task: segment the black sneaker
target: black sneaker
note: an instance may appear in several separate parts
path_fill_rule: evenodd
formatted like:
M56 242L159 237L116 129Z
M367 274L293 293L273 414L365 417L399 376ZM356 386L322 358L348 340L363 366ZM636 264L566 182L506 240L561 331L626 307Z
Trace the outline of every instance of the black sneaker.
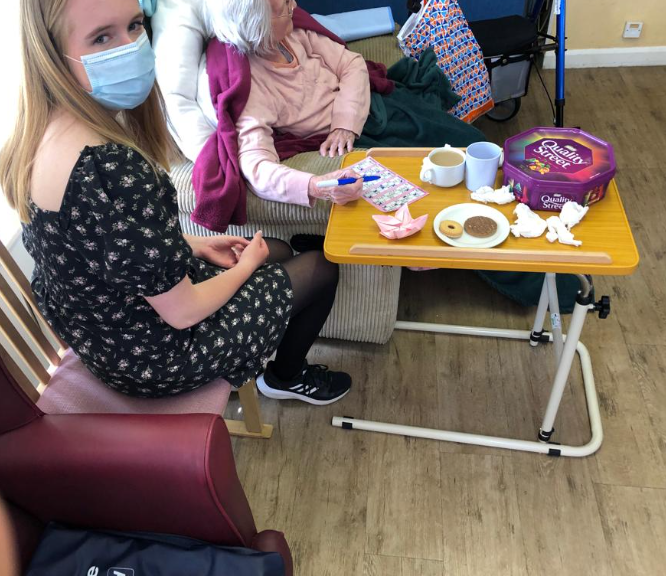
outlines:
M256 382L258 388L264 396L275 399L291 399L303 401L315 405L327 405L343 398L349 391L351 387L351 377L345 372L330 371L327 366L319 364L305 364L302 372L298 377L289 381L283 381L277 378L272 369L273 362L269 362L263 375L259 376Z

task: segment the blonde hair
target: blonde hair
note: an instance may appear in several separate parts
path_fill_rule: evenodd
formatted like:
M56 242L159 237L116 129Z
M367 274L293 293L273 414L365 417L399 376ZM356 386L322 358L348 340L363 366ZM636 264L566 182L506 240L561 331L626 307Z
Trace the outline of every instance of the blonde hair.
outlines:
M20 0L20 23L22 68L22 78L15 129L0 152L0 184L10 205L17 211L23 223L30 220L30 190L33 161L54 110L60 109L71 114L99 135L103 140L131 147L144 156L158 175L158 165L168 170L170 161L177 157L176 147L167 129L164 101L156 84L144 103L135 109L123 111L116 117L93 99L80 85L70 71L63 57L62 41L64 36L63 13L67 0Z

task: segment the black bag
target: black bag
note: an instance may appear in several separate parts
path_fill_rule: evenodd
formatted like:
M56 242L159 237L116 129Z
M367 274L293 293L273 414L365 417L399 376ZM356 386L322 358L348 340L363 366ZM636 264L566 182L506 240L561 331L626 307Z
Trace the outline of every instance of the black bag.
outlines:
M265 553L243 548L216 546L189 538L162 534L102 532L69 529L51 523L46 529L26 576L285 576L285 571L283 559L277 552Z

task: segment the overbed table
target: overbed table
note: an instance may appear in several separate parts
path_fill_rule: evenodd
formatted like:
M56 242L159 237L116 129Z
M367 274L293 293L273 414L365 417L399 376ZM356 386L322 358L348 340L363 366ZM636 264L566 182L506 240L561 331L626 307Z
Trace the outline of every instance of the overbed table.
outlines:
M378 209L361 199L345 206L333 205L324 246L325 256L335 263L531 272L544 272L545 278L532 331L397 321L395 329L523 340L533 347L546 342L553 343L557 366L547 407L535 441L441 430L362 420L348 417L333 417L333 425L349 429L372 431L560 456L582 457L594 453L602 444L603 432L590 355L579 337L589 311L599 311L602 318L610 312L609 303L605 298L596 303L591 299L592 275L629 275L638 267L639 256L615 182L611 182L606 197L590 209L584 219L573 231L576 238L584 242L579 248L547 242L545 235L536 239L514 238L511 234L501 245L491 249L466 249L449 247L438 238L433 229L433 220L442 209L455 204L471 202L469 193L463 185L445 189L422 183L418 177L422 160L430 152L430 148L374 148L367 153L401 176L427 190L431 194L408 206L413 217L430 214L423 231L402 240L389 240L379 234L378 228L371 215L380 213ZM562 445L551 442L555 420L576 352L580 357L592 438L583 446ZM555 278L558 273L577 274L581 285L567 334L563 335ZM353 152L344 157L343 166L350 166L365 157L366 152ZM503 206L491 205L513 222L515 203ZM543 331L545 319L549 311L551 331ZM545 218L555 213L545 211L541 216Z

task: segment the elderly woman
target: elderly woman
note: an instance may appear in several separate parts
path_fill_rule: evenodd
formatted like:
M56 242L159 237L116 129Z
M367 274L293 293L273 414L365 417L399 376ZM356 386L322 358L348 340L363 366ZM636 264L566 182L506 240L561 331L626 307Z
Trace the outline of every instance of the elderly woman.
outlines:
M154 22L156 27L157 78L164 92L175 136L184 153L193 161L197 160L194 177L198 205L192 220L207 225L196 217L200 207L203 172L214 196L220 183L218 171L206 165L221 148L226 153L230 147L228 141L206 149L206 140L220 123L225 131L230 124L236 128L238 149L234 159L253 191L261 198L307 206L317 197L330 197L334 202L345 203L361 194L361 182L338 188L317 189L316 182L334 175L317 176L283 166L273 138L288 133L324 155L334 156L351 150L365 128L363 145L413 146L464 145L484 138L481 132L446 113L446 103L438 99L430 106L402 86L389 96L379 98L371 97L368 69L362 57L347 50L305 13L297 10L294 0L161 0ZM231 104L239 107L237 116L220 120L219 102L230 100L214 91L221 60L224 74L229 70L228 53L210 48L231 46L249 62L247 74L251 79L245 101ZM390 99L393 109L400 108L398 121L393 115L388 123L394 134L373 134L371 140L367 139L369 125L378 125L373 119L377 105L382 106ZM212 40L200 67L198 92L192 97L191 63L182 63L197 53L201 55L208 38L215 36L220 42ZM436 73L429 76L442 83L441 92L455 99L444 77L432 63ZM227 206L232 199L222 193L217 203ZM232 91L238 87L239 77L228 78ZM295 27L291 17L297 17L301 27ZM425 92L430 96L437 91L429 87Z
M316 197L331 197L334 202L344 203L359 196L361 183L328 189L317 189L316 182L332 175L316 176L281 165L273 140L274 131L304 138L323 134L327 136L319 149L322 155L334 156L353 149L354 140L360 136L370 109L370 85L366 64L360 55L349 51L342 45L314 31L294 28L292 17L296 4L295 0L236 0L232 2L204 0L204 12L209 28L217 38L232 45L250 60L251 86L247 102L236 123L238 134L239 162L243 175L258 196L266 199L309 206Z

